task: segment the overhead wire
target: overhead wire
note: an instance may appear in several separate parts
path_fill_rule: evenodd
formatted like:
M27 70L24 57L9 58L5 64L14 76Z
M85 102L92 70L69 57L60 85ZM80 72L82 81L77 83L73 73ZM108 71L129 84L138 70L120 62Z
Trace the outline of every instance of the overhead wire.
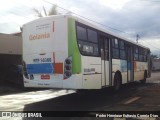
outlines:
M132 34L119 29L106 25L105 25L101 23L91 19L87 17L85 17L76 13L64 8L57 5L46 0L41 0L51 5L55 5L59 8L73 14L82 18L90 21L100 25L104 27L109 28L113 30L119 31L119 32L127 34L131 36L132 36L134 35ZM19 14L18 16L23 17L29 19L30 19L30 18ZM16 15L18 14L16 13L12 11L9 12ZM151 0L155 2L156 1L158 0ZM153 47L155 48L160 50L159 48ZM135 34L134 34L135 37L137 35ZM31 7L26 6L29 8ZM152 45L151 45L152 47L154 46ZM144 1L146 0L142 0ZM160 2L159 0L158 2Z
M59 8L69 12L84 19L88 20L95 23L107 28L111 28L110 29L118 31L129 35L134 35L129 33L128 33L124 31L120 30L116 28L110 27L112 26L105 25L101 23L91 19L78 14L69 10L59 6L46 0L43 0L43 1L52 5L55 5Z
M114 30L125 33L129 35L132 35L124 31L114 28L110 26L105 25L99 22L95 21L91 19L78 14L64 8L52 3L45 0L42 0L45 2L50 4L55 5L60 8L71 13L76 15L80 17L93 22L100 25ZM151 46L156 49L160 50L160 48L158 48L154 46L153 45L148 43L145 41L143 42L147 43L150 47Z
M92 22L96 23L95 23L100 25L104 27L106 27L129 35L132 35L124 31L118 29L117 28L113 28L113 27L107 25L105 25L99 22L98 22L86 17L83 16L62 7L61 7L46 0L43 0L44 2L51 4L51 5L56 5L59 8L63 9L63 10L67 11L80 17L83 18ZM149 46L152 46L153 48L160 50L160 48L158 48L148 43L147 43ZM156 2L156 1L152 1L152 2ZM160 2L160 1L157 1L157 2ZM145 40L144 42L146 42ZM133 34L132 34L133 35Z
M55 5L59 8L66 11L71 13L82 18L95 23L102 26L116 31L127 34L130 36L136 36L136 34L132 34L119 29L112 27L108 25L106 25L91 19L87 17L85 17L76 13L64 8L57 5L46 0L41 0L49 4L54 5ZM10 13L15 14L15 15L29 19L31 18L21 15L16 15L18 14L12 11L10 11ZM28 5L27 7L29 8Z
M160 50L160 48L155 47L155 46L150 43L147 42L149 41L141 40L143 42L150 46L151 46L156 49Z

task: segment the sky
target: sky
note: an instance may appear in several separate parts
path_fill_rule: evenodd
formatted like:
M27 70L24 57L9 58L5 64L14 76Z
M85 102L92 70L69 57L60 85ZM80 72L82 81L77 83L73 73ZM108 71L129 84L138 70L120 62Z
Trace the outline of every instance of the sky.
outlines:
M123 37L130 39L132 41L136 42L136 35L139 34L139 43L150 48L152 53L160 56L160 18L159 14L160 8L160 0L5 0L1 0L0 5L1 3L0 12L0 33L7 33L7 34L19 32L21 26L26 23L33 20L38 18L36 14L33 9L36 8L44 14L43 9L44 6L48 12L54 3L55 4L60 7L64 8L77 14L102 24L104 25L97 25L105 29ZM58 7L58 12L62 14L68 13L67 12Z

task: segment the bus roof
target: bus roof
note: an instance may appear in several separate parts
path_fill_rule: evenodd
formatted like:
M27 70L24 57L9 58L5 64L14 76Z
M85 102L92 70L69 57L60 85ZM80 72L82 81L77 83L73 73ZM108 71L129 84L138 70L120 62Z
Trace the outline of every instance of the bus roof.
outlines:
M86 25L88 25L88 26L103 32L115 37L126 41L133 44L144 48L149 49L149 48L139 44L128 39L121 36L115 34L109 31L108 31L105 29L96 25L96 24L91 23L88 19L88 21L79 17L69 14L65 15L54 15L40 18L32 21L25 24L23 25L32 24L35 22L36 22L47 19L54 18L55 19L56 17L56 19L60 18L64 18L64 17L68 18L72 18L72 19L76 20L76 21Z

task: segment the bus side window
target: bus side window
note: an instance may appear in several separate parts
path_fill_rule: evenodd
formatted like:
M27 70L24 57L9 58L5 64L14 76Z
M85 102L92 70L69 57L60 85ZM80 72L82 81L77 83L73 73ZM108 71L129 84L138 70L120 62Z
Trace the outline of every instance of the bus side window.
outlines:
M81 25L78 24L76 27L77 37L78 46L81 53L82 54L88 56L99 56L98 42L97 31L96 31L93 29L88 27L88 26L83 25L79 24Z
M139 49L139 61L143 61L143 50L140 46Z
M87 30L84 28L80 26L77 26L77 38L80 40L87 40Z
M112 39L112 57L115 58L119 58L119 44L118 39L114 38L116 39Z
M138 47L136 45L134 48L134 60L137 61L138 61Z
M126 59L126 54L124 41L120 41L120 59Z
M144 62L148 61L147 60L147 49L145 49L143 50L144 54L143 52Z
M98 42L97 36L97 32L93 30L89 29L87 29L88 35L88 41L96 43Z
M98 56L99 55L98 46L98 45L93 43L81 41L82 40L78 40L78 45L80 50L82 54L92 56Z
M92 46L84 45L83 46L83 52L86 52L88 54L93 54L93 47Z

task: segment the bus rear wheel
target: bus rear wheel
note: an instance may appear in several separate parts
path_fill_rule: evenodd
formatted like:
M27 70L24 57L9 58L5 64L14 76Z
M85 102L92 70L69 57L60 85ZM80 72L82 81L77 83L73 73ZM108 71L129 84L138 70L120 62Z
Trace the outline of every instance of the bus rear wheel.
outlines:
M116 73L114 77L114 90L116 91L120 90L121 84L122 84L121 81L121 77L119 73Z

